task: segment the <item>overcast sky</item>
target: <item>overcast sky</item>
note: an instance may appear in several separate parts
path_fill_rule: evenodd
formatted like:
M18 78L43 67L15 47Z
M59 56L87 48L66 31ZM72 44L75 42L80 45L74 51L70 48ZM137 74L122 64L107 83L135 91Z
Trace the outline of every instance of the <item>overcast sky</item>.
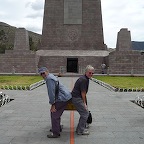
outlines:
M131 31L131 37L132 41L144 41L144 0L101 0L102 6L103 29L104 33L104 39L105 45L106 43L108 47L115 48L116 46L117 34L120 30L122 28L129 28L127 29ZM20 28L18 27L23 27L27 29L28 30L41 34L42 28L43 19L44 1L46 0L0 0L0 21L11 25Z

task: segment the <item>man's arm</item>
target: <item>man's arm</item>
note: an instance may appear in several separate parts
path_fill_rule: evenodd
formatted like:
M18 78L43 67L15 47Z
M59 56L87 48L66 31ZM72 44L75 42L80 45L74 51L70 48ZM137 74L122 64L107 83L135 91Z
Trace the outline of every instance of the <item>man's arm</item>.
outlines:
M55 103L55 81L54 81L50 79L49 78L47 85L49 98L49 102L51 105L50 111L52 112L56 112Z
M84 102L85 107L87 110L87 102L86 95L86 91L82 91L81 93L83 102Z
M55 102L55 81L54 81L51 79L49 79L47 85L49 98L49 102L52 106Z

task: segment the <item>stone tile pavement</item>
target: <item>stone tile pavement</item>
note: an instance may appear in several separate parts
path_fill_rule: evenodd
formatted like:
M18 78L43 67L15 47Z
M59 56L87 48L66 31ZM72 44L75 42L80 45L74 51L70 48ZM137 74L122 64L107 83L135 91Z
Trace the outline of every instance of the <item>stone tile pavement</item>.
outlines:
M90 126L89 130L91 135L85 136L79 136L74 133L74 138L72 141L70 134L71 127L70 126L70 121L71 111L65 111L62 117L62 123L64 126L63 132L61 133L61 137L56 139L48 139L47 134L49 133L50 125L49 108L47 92L45 84L31 91L7 90L1 90L10 96L14 100L4 106L0 107L0 144L88 144L86 143L93 144L144 144L144 109L131 102L130 100L134 100L136 96L140 94L139 92L116 92L110 91L103 87L91 81L88 94L88 99L89 109L92 113L93 117L93 122ZM71 90L74 83L77 77L60 77L59 80ZM78 121L79 115L75 110L74 112L74 128L75 130Z

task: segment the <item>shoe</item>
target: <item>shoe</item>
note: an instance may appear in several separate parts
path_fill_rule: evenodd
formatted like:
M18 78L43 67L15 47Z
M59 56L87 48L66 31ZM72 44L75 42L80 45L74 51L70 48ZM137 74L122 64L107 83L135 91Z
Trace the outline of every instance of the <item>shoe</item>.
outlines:
M86 129L82 132L76 131L77 135L89 135L89 131Z
M52 129L48 130L51 132L52 132ZM62 132L62 129L60 129L60 132Z
M59 135L56 135L52 133L46 136L49 138L59 138L60 137L60 133Z
M85 128L88 129L89 128L89 124L87 123L86 122Z
M63 126L64 125L60 125L60 132L62 132ZM52 129L48 130L51 132L52 132Z

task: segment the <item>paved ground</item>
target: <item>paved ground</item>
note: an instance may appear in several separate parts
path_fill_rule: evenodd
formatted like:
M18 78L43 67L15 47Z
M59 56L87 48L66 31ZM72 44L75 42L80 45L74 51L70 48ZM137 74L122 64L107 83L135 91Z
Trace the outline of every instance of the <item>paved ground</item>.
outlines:
M12 97L14 100L4 106L0 107L0 144L75 144L125 144L144 144L144 109L136 105L130 101L135 99L136 95L138 95L141 93L131 92L127 93L121 92L113 92L106 89L91 81L88 94L88 98L89 110L91 110L93 117L93 122L89 128L90 134L89 136L79 136L74 133L74 139L71 138L70 134L71 126L70 128L71 111L65 111L62 118L62 122L64 126L63 132L61 133L61 137L57 139L49 139L46 137L49 132L50 127L49 108L46 86L44 85L31 91L16 91L4 90L2 91ZM73 84L77 78L75 77L61 77L59 80L71 90ZM75 130L78 121L79 115L75 110L74 115L74 128Z

